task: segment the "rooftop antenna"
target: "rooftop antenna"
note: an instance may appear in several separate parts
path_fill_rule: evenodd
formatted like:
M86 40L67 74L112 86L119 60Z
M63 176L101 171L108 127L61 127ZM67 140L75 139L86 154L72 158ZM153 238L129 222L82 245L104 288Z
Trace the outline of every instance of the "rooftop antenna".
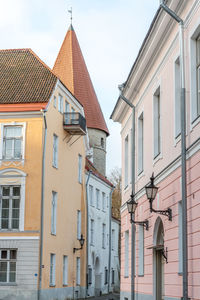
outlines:
M67 11L71 14L71 19L70 17L71 21L71 26L72 24L72 7Z

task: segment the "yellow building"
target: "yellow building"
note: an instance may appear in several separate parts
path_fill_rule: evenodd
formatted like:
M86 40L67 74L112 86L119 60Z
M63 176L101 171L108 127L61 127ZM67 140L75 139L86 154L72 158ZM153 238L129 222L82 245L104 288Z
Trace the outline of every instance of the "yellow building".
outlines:
M1 79L0 98L0 253L0 299L17 299L21 300L52 299L80 298L85 296L86 277L85 246L79 250L80 246L79 239L86 236L84 164L88 143L83 107L58 78L29 48L19 50L0 50Z

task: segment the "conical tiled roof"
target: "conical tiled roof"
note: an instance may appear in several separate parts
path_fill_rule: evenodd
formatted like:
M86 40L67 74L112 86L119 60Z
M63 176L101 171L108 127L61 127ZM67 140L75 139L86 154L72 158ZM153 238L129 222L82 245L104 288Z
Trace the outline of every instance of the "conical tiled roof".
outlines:
M91 128L103 130L109 136L109 132L104 119L95 91L81 51L75 32L72 25L70 25L56 60L53 70L54 72L66 86L71 92L80 102L83 105L85 113L87 125L88 128Z

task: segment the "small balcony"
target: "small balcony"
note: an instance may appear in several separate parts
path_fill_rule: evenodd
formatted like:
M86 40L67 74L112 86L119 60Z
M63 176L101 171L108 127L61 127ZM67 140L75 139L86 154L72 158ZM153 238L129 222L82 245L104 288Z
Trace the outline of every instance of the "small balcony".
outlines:
M86 133L86 120L81 114L76 112L71 112L73 113L64 113L63 116L64 114L63 126L66 131L71 135L85 135Z

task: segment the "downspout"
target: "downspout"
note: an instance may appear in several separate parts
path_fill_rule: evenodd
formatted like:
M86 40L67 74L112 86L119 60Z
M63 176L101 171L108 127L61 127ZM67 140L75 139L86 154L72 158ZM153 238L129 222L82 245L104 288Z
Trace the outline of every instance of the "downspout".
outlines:
M132 194L135 195L135 106L122 94L124 86L124 84L123 84L118 87L120 91L121 92L119 97L129 105L132 109L132 133L131 144L132 142L131 149L132 162L131 167L131 176L132 190ZM131 300L135 300L135 225L132 221L131 226ZM134 221L134 217L133 215L133 219Z
M87 234L86 251L86 291L85 298L89 297L88 296L88 251L89 235L89 208L88 191L88 186L91 173L91 170L89 170L89 171L86 183L86 203L87 207L86 216L87 222L86 220L87 224Z
M109 249L108 264L108 294L110 291L110 276L111 260L111 237L112 239L111 232L112 216L112 195L114 188L115 187L113 187L110 192L109 210L109 238L110 236L109 241Z
M184 50L183 27L183 20L177 16L174 12L165 5L163 0L162 0L160 6L173 18L179 23L180 50L180 57L181 79L181 168L182 190L182 230L182 235L183 255L182 259L183 271L183 299L186 300L188 299L188 251L187 230L187 192L186 169L186 111L185 96L186 92L185 87L185 75L184 54Z
M41 222L40 229L40 237L39 264L39 281L38 296L38 300L42 299L41 298L42 277L42 272L43 264L42 266L43 260L43 226L44 208L44 188L45 170L45 164L46 146L47 127L46 114L45 116L46 111L44 110L42 110L42 112L44 120L44 127L45 129L43 141L43 145L42 164L42 171L41 190L41 217L40 224Z

